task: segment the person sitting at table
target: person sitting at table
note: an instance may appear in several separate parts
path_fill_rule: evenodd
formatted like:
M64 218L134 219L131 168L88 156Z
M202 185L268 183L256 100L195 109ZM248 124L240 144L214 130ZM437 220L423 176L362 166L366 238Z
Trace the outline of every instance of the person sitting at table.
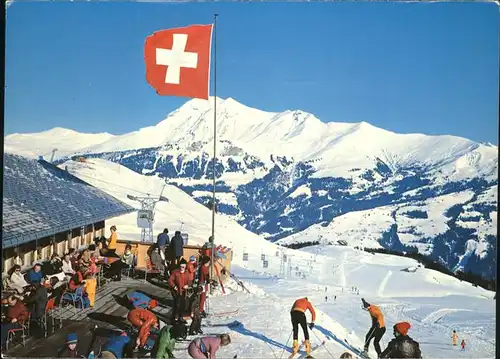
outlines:
M125 248L124 252L121 257L121 261L128 267L126 268L132 268L134 265L135 257L133 253L132 252L132 246L129 244L127 244Z
M75 272L75 273L71 278L69 281L68 286L69 291L74 292L80 287L84 287L85 281L82 273L80 269Z
M77 252L74 248L70 248L68 254L70 255L70 259L72 266L73 270L74 269L78 268L78 262L79 252Z
M62 268L63 264L61 259L56 252L51 257L50 261L43 262L42 271L42 272L48 280L49 279L53 277L57 277L59 281L63 281L65 280L65 276L64 272Z
M87 248L79 255L78 262L79 270L82 274L85 279L90 273L91 262L90 257L90 252Z
M9 287L15 290L20 294L28 294L27 291L29 289L30 285L25 279L21 272L21 266L16 264L10 269L8 273L10 281L8 284Z
M39 263L35 263L30 271L26 274L25 278L27 282L31 284L35 284L40 283L43 277L43 274L41 270L41 264Z
M123 262L122 262L120 258L108 257L107 259L107 263L104 268L104 273L105 277L110 278L115 281L121 281L122 270L128 266Z
M62 260L60 257L57 253L53 253L51 257L50 262L53 268L54 272L54 273L58 273L62 271Z
M83 307L86 308L90 306L90 301L86 292L85 291L85 286L86 280L83 279L82 271L79 268L71 278L68 284L68 291L71 292L76 292L78 288L82 288L82 291ZM69 298L71 297L67 296L63 295L63 299ZM80 304L77 300L77 304L79 305Z
M8 337L8 330L20 328L27 320L29 316L29 312L18 296L12 295L7 298L8 309L5 315L5 320L2 324L1 331L2 346L6 344Z
M62 269L65 274L67 280L68 278L68 280L75 274L75 270L73 268L69 252L64 255L63 262L62 260L63 265Z

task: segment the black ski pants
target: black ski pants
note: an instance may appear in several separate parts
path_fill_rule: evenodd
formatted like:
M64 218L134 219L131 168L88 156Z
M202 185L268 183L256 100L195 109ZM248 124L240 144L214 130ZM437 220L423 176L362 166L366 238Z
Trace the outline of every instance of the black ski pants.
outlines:
M182 318L185 314L186 310L186 305L187 299L185 295L186 294L179 294L176 292L174 292L173 295L174 304L172 314L173 312L173 320L177 320L182 319Z
M367 334L365 339L365 343L364 350L367 351L371 340L373 337L374 341L374 347L378 355L379 357L381 353L382 352L379 343L382 337L385 333L386 332L386 328L384 327L380 328L376 327L371 327L369 332Z
M309 335L308 331L306 318L305 313L300 311L293 310L289 313L291 314L291 318L293 330L293 340L298 340L298 331L299 323L302 328L304 335L305 340L309 340Z
M200 302L200 295L198 294L192 294L194 295L190 298L191 300L191 310L193 315L192 320L189 330L191 333L198 332L201 328L201 320L202 322L201 315L199 306Z

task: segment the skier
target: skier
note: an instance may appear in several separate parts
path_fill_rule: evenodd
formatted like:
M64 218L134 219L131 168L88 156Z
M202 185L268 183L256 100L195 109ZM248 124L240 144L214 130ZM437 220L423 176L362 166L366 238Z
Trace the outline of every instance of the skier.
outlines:
M146 344L148 338L152 328L159 328L159 322L157 316L148 310L146 309L137 308L130 311L127 317L128 320L134 327L139 328L139 332L136 343L136 347L143 346Z
M312 305L311 302L309 302L307 297L301 298L295 301L290 312L293 330L293 342L292 355L288 358L293 358L297 354L299 349L298 338L298 329L299 323L302 328L304 334L306 354L309 356L311 351L311 347L309 339L309 335L307 327L307 322L305 314L306 309L310 311L312 316L312 320L308 327L311 329L314 327L314 322L316 318L316 314Z
M451 339L452 337L453 346L457 346L458 336L455 329L454 331L453 329L453 333Z
M462 340L461 345L461 351L465 351L465 342L466 341Z
M329 301L328 300L328 297L326 295L325 297L325 302Z
M365 338L364 350L363 354L368 357L368 350L370 342L373 337L374 340L374 347L379 357L381 353L380 343L379 343L386 330L385 326L384 317L378 306L372 305L368 303L362 297L363 309L369 312L372 319L372 325Z
M203 256L200 261L199 274L199 285L203 287L203 291L200 296L200 305L199 305L201 317L206 319L207 315L205 311L205 306L206 296L208 289L208 284L210 281L209 268L211 261L210 256Z
M408 331L412 326L407 322L400 322L393 326L395 338L389 342L387 347L379 356L379 358L403 358L420 359L422 358L421 353L418 342L415 341L407 335Z
M172 291L174 301L173 316L174 320L184 321L183 318L186 306L187 289L191 284L189 274L186 270L187 264L183 258L180 262L179 268L174 270L171 274L168 280L168 283Z
M336 296L335 294L334 299L336 302Z

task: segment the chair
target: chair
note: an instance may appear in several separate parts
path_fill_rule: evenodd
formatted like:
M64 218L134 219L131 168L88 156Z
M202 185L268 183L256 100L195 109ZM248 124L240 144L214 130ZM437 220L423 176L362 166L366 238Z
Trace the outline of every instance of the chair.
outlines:
M66 290L62 295L61 300L61 304L65 303L70 302L73 304L74 308L77 308L76 304L79 302L81 303L81 309L85 308L84 307L84 301L83 297L84 293L84 288L82 287L78 287L75 292L71 292Z
M31 320L31 313L29 313L28 318L24 321L18 323L22 326L20 328L16 328L10 329L8 330L6 346L6 350L8 350L9 344L9 343L13 343L14 336L18 333L21 333L23 344L23 346L25 346L26 338L26 333L30 334L29 333L29 324Z
M50 316L52 320L52 331L54 331L55 323L55 315L57 311L56 301L56 297L54 297L48 300L45 310L44 318L43 316L42 321L42 323L44 327L45 338L48 334L48 326L47 322L48 316ZM62 318L59 318L59 328L62 328Z
M136 270L143 271L145 272L144 283L146 283L148 274L161 274L161 270L155 267L152 263L148 255L146 258L146 267L144 268L136 268Z
M135 255L133 261L133 262L131 267L121 269L121 273L126 275L126 276L130 278L131 275L130 274L132 271L132 276L135 271L136 261Z

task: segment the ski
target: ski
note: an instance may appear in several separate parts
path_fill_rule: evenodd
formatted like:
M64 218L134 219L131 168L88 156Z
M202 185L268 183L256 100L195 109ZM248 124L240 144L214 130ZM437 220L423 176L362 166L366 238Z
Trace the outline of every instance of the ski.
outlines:
M325 341L320 342L322 343L316 345L312 347L311 346L311 350L309 354L304 354L297 358L298 359L311 359L315 358L310 354L312 353L316 350L325 345Z
M226 327L233 328L237 327L241 325L241 322L234 320L234 321L226 323L213 323L209 322L204 324L202 322L202 326L205 327Z
M229 316L235 314L237 314L239 311L239 307L238 309L231 311L221 312L217 312L208 314L207 318L214 317Z
M304 347L305 343L306 342L302 342L299 346L299 349L298 347L297 353L293 354L293 346L292 349L292 354L287 358L290 359L294 359L295 357L301 350Z
M352 352L364 359L371 359L364 351L359 348L353 346L346 340L348 339L344 339L344 341Z
M217 266L213 266L215 267L217 278L218 276L219 283L221 287L222 293L225 295L226 294L224 286L222 280L220 276L219 268Z
M250 292L243 283L240 279L239 279L232 273L218 260L217 263L219 263L224 270L228 273L229 273L230 277L239 285L241 286L243 290L244 290L248 293L251 294Z

